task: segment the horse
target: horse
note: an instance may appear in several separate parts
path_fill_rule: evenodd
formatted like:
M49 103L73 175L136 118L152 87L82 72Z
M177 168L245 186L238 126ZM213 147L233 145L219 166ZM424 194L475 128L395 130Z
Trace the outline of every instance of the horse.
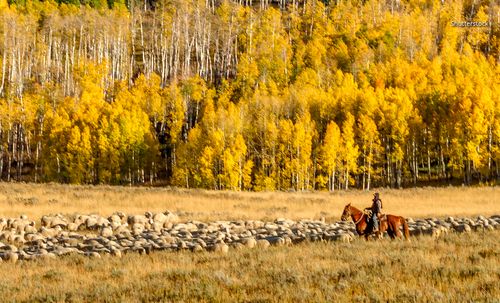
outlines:
M408 225L404 217L387 214L382 216L379 220L379 231L375 233L378 238L381 238L381 236L386 230L391 239L402 238L400 227L401 225L403 227L404 235L405 239L409 241L409 230ZM347 221L350 216L355 224L357 232L359 236L364 236L367 241L369 237L373 232L373 224L368 222L369 215L364 212L356 208L349 203L345 207L341 217L341 221Z

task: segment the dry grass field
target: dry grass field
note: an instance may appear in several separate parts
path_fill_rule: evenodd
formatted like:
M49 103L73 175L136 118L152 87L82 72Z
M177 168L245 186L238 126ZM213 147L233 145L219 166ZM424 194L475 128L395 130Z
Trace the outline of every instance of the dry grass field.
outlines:
M266 250L231 251L227 254L182 252L178 253L156 252L149 255L127 254L122 258L104 257L100 259L91 259L80 256L69 256L54 260L0 264L0 291L3 302L17 301L30 302L298 302L498 302L500 298L500 231L496 231L467 234L454 234L438 240L426 236L410 242L384 240L380 242L356 241L350 244L342 243L305 243L290 247L272 247Z
M163 211L168 210L180 212L182 220L274 219L280 217L295 219L309 218L316 219L323 217L331 221L338 221L345 204L350 203L359 208L369 206L373 192L353 191L301 193L267 192L242 192L193 190L160 188L95 186L78 186L51 184L34 184L0 183L0 216L15 216L25 214L34 219L57 212L70 215L76 213L108 215L116 211L122 211L129 214L138 214L147 211ZM500 214L500 187L482 187L464 188L448 187L446 188L423 188L399 190L379 189L384 205L384 212L410 217L447 216L464 216Z
M0 262L0 297L2 302L272 302L500 302L500 230L467 234L450 234L441 238L419 237L410 242L384 240L367 242L360 240L350 243L304 243L294 246L239 251L231 249L228 254L179 252L154 252L148 255L127 254L120 258L107 256L97 259L74 255L48 260L24 261L16 263ZM345 204L350 202L359 207L368 207L373 192L356 191L329 193L247 193L157 188L139 188L96 186L82 186L0 183L0 217L9 217L25 214L37 221L43 214L60 213L95 213L107 215L119 210L130 214L169 210L179 212L181 220L273 219L282 217L293 219L325 217L327 221L338 221ZM496 187L478 188L432 188L397 190L380 189L385 211L407 217L426 217L467 216L500 214L500 189Z

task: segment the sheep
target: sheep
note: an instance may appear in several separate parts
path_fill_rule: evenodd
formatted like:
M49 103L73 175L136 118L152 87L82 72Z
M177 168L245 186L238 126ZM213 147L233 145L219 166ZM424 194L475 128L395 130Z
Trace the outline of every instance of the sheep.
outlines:
M121 250L113 247L110 251L111 251L111 255L116 257L120 258L122 257L122 253Z
M78 226L83 225L84 225L87 219L91 217L89 215L85 215L77 214L75 217L75 219L73 223L77 224Z
M97 217L97 226L102 228L105 227L110 226L110 221L107 219L103 217Z
M103 237L109 237L113 236L113 231L111 227L103 227L101 230L100 235Z
M112 214L108 219L111 222L121 223L120 224L126 223L126 215L122 212L116 212Z
M156 232L161 232L162 228L163 228L164 224L159 222L153 222L151 228Z
M81 216L75 220L75 223L79 223L84 225L88 230L96 230L103 227L108 226L110 225L110 221L107 219L103 217L96 215L91 215L89 216ZM82 224L80 221L83 220Z
M35 222L33 220L31 223L25 226L23 231L27 234L36 234L38 231L35 226Z
M27 242L31 242L31 244L34 244L34 242L41 241L43 241L45 239L42 235L35 233L27 233L25 236L25 238Z
M2 255L2 259L6 261L8 261L12 263L16 263L18 261L19 257L19 255L15 252L10 251L8 252L7 252Z
M97 218L93 216L91 216L87 218L84 223L87 229L91 230L93 229L97 229L98 225Z
M112 214L112 215L108 217L108 221L112 223L117 223L121 224L121 217L116 214Z
M35 222L30 220L26 219L26 216L22 216L19 218L12 218L8 220L8 225L11 229L15 229L17 231L15 232L20 232L24 230L25 226L32 225L30 226L35 226Z
M108 220L112 229L115 229L124 224L126 224L126 222L124 222L124 217L126 216L122 213L115 213L108 218Z
M26 243L25 236L25 234L23 230L20 234L15 234L12 238L12 242L18 246L22 246Z
M8 226L7 219L3 218L0 218L0 231L3 231Z
M44 227L52 228L58 226L64 228L66 227L68 222L67 221L65 217L59 214L57 214L53 216L42 216L41 221L41 226Z
M218 253L227 254L229 250L229 246L223 241L218 241L215 245L211 247L211 250L214 252Z
M246 247L251 249L255 247L257 244L257 242L254 237L248 237L250 238L245 238L241 239L241 243Z
M280 218L272 222L250 221L220 221L208 223L194 221L178 224L178 216L168 211L154 214L147 212L142 215L127 215L117 212L108 217L102 217L98 215L75 215L73 221L69 221L61 215L43 216L41 229L37 230L35 222L29 220L25 215L15 218L0 218L0 240L15 245L6 245L0 242L0 260L10 261L53 258L70 253L84 254L90 257L100 258L104 254L119 257L128 251L146 254L154 250L187 250L198 252L207 250L226 254L231 249L257 248L264 249L272 245L279 246L302 242L307 239L329 240L348 243L355 238L352 224L337 223L329 224L320 221L304 220L297 222ZM479 219L473 222L466 218L450 218L446 221L434 219L417 219L410 225L411 229L420 234L427 234L436 237L442 236L449 232L468 232L487 228L494 229L498 223L492 219ZM91 228L96 231L82 233L79 229Z
M6 230L1 232L0 233L0 241L4 241L9 242L12 237L14 233L14 231L12 230Z
M150 213L146 213L146 215L137 215L129 216L127 222L130 226L133 226L135 224L140 224L147 228L149 228L150 224L152 223L152 219L148 216L150 216Z
M179 219L177 215L167 210L166 212L160 213L155 214L152 218L154 222L157 222L163 224L165 228L166 226L164 225L168 225L178 223Z
M143 225L139 223L134 223L132 226L132 231L134 235L138 235L142 233L145 229L144 225Z
M47 238L51 238L57 236L62 230L61 226L58 225L53 228L41 227L40 232L40 234Z
M67 230L70 231L74 232L79 230L81 225L83 224L73 222L69 222L67 226Z
M115 235L119 235L130 236L131 234L130 229L129 231L128 224L126 223L123 225L121 225L113 229Z

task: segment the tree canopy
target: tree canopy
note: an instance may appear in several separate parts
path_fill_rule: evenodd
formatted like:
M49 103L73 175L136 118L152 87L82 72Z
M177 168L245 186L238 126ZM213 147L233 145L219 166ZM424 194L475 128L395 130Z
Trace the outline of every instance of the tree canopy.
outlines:
M93 184L168 184L177 186L235 190L333 190L382 186L399 187L433 183L498 183L500 176L500 4L494 1L440 0L384 1L380 0L354 1L283 0L279 1L222 1L176 0L134 1L70 0L66 1L0 0L0 179ZM487 21L483 27L455 27L453 21Z

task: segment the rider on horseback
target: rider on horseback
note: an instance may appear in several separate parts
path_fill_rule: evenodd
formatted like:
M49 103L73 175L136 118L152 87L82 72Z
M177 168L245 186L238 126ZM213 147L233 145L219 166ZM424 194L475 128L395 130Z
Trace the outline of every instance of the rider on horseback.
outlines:
M373 232L377 232L379 228L378 215L381 211L382 207L382 201L379 196L379 193L375 193L372 202L373 202L371 207L365 208L365 210L371 210L371 217L373 224Z

